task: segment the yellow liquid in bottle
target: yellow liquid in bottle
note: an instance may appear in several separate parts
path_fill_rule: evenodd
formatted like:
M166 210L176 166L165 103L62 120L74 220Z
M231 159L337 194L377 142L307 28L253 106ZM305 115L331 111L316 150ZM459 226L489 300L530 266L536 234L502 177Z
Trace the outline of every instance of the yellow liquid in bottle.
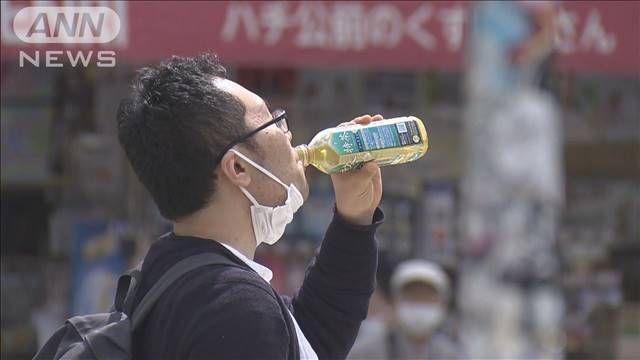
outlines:
M423 156L428 151L428 136L423 122L417 117L409 116L377 121L365 126L361 125L355 125L325 129L316 135L308 145L300 145L295 148L299 158L305 166L311 165L328 174L343 172L359 168L364 162L373 161L380 166L394 165L413 161Z

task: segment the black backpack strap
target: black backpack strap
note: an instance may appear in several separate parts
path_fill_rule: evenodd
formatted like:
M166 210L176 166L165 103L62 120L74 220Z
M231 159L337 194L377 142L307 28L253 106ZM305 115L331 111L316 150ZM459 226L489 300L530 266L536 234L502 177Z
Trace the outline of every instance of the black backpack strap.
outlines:
M226 264L235 266L239 266L223 255L215 253L201 253L203 254L194 255L184 259L175 264L166 272L162 276L152 287L142 299L131 315L132 329L136 329L140 325L142 321L152 308L156 301L169 286L183 275L195 269L206 265L219 264Z
M139 266L128 273L131 279L129 289L124 299L123 307L125 314L132 314L135 296L137 290L142 281L142 275L141 270L142 262Z
M131 312L137 286L141 283L141 270L142 262L137 267L121 275L118 280L117 285L114 303L114 305L110 312L116 311L130 314Z
M141 273L139 268L135 268L120 276L118 280L117 285L114 303L114 309L113 310L130 314L130 304L135 294L137 287L141 280Z

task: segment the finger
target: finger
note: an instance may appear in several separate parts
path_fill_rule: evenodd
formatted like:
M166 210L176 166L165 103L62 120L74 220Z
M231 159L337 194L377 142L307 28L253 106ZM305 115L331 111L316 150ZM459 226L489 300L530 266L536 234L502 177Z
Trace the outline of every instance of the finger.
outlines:
M365 125L369 124L371 121L371 116L369 115L365 115L358 117L353 120L352 121L358 124Z
M362 115L357 117L356 117L351 121L355 122L360 121L366 118L366 117L370 117L370 115Z
M365 115L354 118L352 121L347 122L343 122L337 126L340 127L359 124L357 125L365 125L369 124L372 120L372 117L369 115Z
M378 114L374 115L371 119L371 121L379 121L384 119L382 115Z

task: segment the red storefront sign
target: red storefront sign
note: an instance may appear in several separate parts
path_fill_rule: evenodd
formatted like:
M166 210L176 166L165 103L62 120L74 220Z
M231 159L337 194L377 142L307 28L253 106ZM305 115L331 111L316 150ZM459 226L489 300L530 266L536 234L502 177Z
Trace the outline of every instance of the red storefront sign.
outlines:
M94 5L109 6L120 15L120 35L113 41L95 48L115 51L118 62L147 62L165 58L173 54L192 55L204 52L215 52L227 63L266 66L382 68L419 68L460 69L462 61L470 4L466 2L375 2L353 1L292 2L276 1L252 2L124 2L96 1ZM556 67L562 71L640 73L640 2L585 2L562 2L555 18ZM13 32L13 18L19 10L33 4L17 1L2 1L2 59L18 59L22 50L30 56L39 49L74 50L92 48L73 44L29 44L21 41Z

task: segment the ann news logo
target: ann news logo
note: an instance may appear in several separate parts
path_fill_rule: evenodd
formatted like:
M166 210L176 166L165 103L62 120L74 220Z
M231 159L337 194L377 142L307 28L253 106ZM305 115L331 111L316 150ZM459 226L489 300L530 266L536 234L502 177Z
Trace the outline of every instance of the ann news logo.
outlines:
M118 14L110 8L101 6L34 6L21 9L14 18L13 29L16 36L23 42L31 44L105 44L114 40L120 32L121 24ZM93 63L98 67L116 67L116 52L109 50L48 50L19 51L19 66L23 67L28 63L36 67L62 67L69 63L72 67L81 66L86 67Z

